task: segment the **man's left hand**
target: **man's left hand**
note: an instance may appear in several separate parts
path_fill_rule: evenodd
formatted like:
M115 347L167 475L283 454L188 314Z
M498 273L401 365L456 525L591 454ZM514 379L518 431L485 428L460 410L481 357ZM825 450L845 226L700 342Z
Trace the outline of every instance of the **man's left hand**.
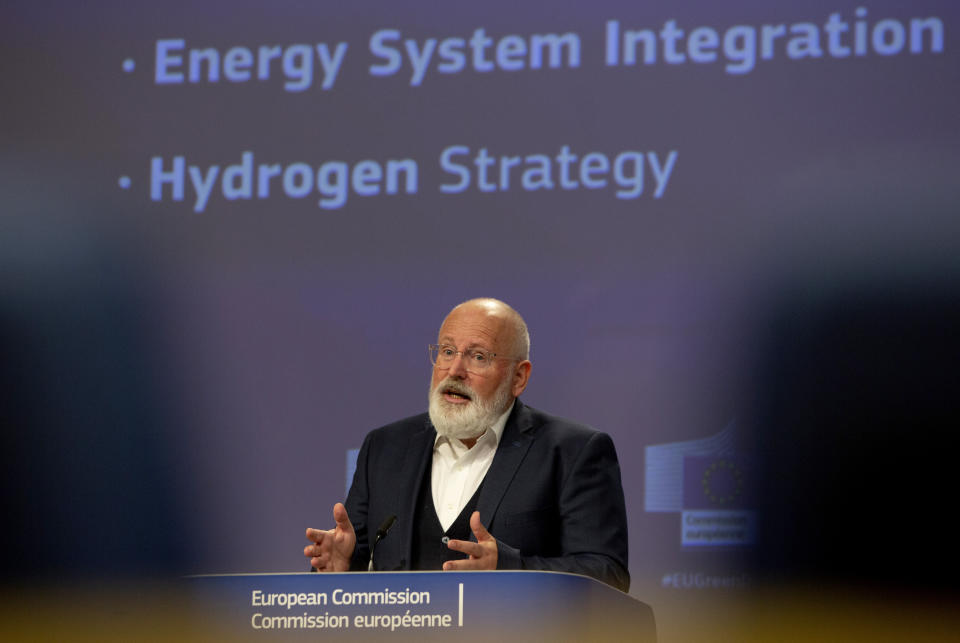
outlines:
M470 527L478 542L458 540L451 540L447 543L449 548L470 555L467 559L448 561L443 564L444 571L469 570L493 570L497 569L498 552L496 540L481 523L479 512L474 511L470 519Z

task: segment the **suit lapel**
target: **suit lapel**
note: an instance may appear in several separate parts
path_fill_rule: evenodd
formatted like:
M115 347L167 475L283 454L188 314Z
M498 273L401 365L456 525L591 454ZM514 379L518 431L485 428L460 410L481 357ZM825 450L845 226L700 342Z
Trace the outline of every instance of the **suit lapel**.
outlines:
M505 427L492 463L484 479L477 505L482 523L489 528L493 521L502 499L529 449L533 441L532 419L528 410L518 399Z
M397 481L397 499L396 503L399 527L402 527L400 549L403 560L401 564L403 568L408 568L412 557L412 543L417 499L421 483L424 479L426 469L432 461L432 454L435 437L435 432L429 421L425 419L423 427L412 434L408 442Z

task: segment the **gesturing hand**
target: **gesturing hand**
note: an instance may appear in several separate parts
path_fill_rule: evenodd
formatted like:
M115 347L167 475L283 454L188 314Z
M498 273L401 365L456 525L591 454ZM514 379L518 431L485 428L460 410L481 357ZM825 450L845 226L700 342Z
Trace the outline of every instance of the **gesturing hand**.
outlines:
M304 555L309 558L312 566L321 572L336 572L349 571L351 558L356 544L356 536L343 503L335 503L333 510L333 516L336 524L333 530L322 530L310 528L306 528L306 536L313 544L304 547Z
M467 559L448 561L443 564L443 570L493 570L497 569L498 551L496 540L481 523L479 512L474 511L470 519L470 527L478 542L458 540L451 540L447 543L449 548L470 555Z

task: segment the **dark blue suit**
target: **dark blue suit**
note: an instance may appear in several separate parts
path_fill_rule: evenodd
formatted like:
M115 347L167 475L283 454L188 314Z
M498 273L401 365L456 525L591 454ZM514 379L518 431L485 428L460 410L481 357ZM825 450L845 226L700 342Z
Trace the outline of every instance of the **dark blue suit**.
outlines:
M589 575L626 592L629 587L627 526L618 459L610 436L582 425L540 412L517 401L506 424L492 464L483 481L477 507L482 522L498 542L498 569L552 570ZM409 570L417 494L430 464L436 433L425 412L372 431L365 439L359 454L355 476L345 505L358 538L351 568L366 569L371 545L378 526L391 514L399 517L390 534L377 545L375 565L378 570Z

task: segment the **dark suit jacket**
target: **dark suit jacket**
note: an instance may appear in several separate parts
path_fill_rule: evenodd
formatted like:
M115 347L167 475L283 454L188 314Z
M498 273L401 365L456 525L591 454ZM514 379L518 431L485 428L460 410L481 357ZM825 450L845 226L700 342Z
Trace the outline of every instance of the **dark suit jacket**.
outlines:
M629 586L627 525L619 465L611 437L591 428L526 407L518 399L506 424L492 464L485 477L476 506L482 522L498 542L498 569L562 571L588 575L627 592ZM378 570L402 570L410 568L416 497L430 463L436 434L426 412L372 431L366 438L359 453L355 476L345 505L358 538L351 568L365 571L377 527L392 514L399 518L389 534L375 548L375 565Z

